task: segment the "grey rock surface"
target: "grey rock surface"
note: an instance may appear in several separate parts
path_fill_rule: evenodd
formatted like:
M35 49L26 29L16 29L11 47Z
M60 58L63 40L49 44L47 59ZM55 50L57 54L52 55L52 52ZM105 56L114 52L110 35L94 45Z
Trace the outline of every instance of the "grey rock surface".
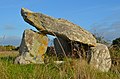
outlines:
M35 13L27 9L23 8L21 10L21 14L25 21L36 28L38 30L43 33L50 34L58 36L67 40L76 41L81 43L88 44L90 46L95 46L96 44L96 40L91 33L85 30L79 26L68 21L63 19L56 19L52 17L45 15L41 13Z
M43 63L44 61L44 55L47 49L48 43L48 37L44 34L39 33L32 30L25 30L23 34L23 36L21 44L19 50L20 56L16 58L15 63L23 64L36 63Z
M106 72L110 69L111 65L111 59L109 51L106 45L100 44L98 42L96 47L91 47L91 56L90 65L91 65L96 68L100 70L101 71Z

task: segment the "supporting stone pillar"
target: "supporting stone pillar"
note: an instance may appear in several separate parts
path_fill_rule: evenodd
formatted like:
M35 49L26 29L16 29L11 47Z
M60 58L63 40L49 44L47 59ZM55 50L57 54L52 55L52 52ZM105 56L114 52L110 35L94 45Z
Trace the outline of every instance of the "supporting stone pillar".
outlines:
M36 32L32 30L25 30L23 34L23 36L21 44L19 50L20 56L16 58L15 63L23 64L38 63L39 64L40 63L44 63L44 55L47 49L48 43L48 37L44 34Z
M96 68L100 70L101 71L106 72L110 69L111 65L111 59L109 51L106 45L104 45L99 43L98 42L96 47L91 47L91 56L90 65L91 65Z

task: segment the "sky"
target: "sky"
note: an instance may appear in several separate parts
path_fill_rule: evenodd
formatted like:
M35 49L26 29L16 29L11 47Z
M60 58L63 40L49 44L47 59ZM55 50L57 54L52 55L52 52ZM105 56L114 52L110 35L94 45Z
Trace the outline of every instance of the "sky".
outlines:
M116 38L120 37L120 0L0 0L0 45L14 45L19 46L22 38L22 35L25 29L31 29L36 30L35 28L25 22L22 17L20 13L20 11L22 7L27 8L35 12L40 12L54 17L55 18L63 18L68 20L76 24L89 31L93 33L98 33L102 36L107 40L111 40L111 41Z

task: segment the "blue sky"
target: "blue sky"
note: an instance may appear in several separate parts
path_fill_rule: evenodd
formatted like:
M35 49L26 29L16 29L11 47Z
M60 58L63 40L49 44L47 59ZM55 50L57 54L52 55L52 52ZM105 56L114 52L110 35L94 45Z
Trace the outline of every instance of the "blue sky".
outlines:
M23 31L26 29L34 29L35 31L35 28L34 28L25 22L23 20L20 14L20 9L23 7L27 8L35 12L41 12L48 15L52 16L56 18L63 18L68 20L74 23L91 32L96 32L105 37L105 39L110 40L112 40L118 37L120 37L120 0L1 0L0 3L0 45L5 45L10 44L15 45L19 45L21 40Z

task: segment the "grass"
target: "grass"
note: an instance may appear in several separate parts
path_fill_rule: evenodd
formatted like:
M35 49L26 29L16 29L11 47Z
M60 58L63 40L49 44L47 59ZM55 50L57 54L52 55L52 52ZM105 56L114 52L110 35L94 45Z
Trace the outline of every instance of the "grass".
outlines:
M119 72L120 74L120 48L119 47L111 46L110 48L109 46L110 53L112 60L112 64L113 62L112 66L111 71L115 72Z
M43 64L39 65L41 64L33 64L25 65L13 64L15 58L18 54L18 52L10 52L4 51L6 52L0 52L0 79L120 79L120 73L112 72L114 71L105 72L101 72L98 70L96 70L88 65L85 61L75 60L75 59L73 60L69 59L63 64L55 64L51 62L52 63Z

